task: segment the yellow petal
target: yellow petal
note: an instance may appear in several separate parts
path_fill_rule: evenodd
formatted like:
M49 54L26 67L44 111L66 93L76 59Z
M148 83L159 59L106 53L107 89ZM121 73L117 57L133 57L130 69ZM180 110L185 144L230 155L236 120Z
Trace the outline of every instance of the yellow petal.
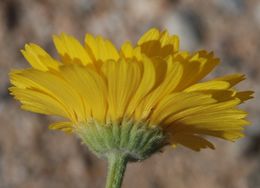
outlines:
M137 43L138 45L142 45L144 43L149 41L153 41L158 40L160 36L160 32L155 28L153 28L149 30L145 33L144 33Z
M215 149L214 145L208 141L204 138L200 137L200 136L189 133L181 133L177 134L174 134L171 138L171 143L175 144L179 144L189 148L195 151L200 151L202 149L208 148Z
M126 42L122 45L121 50L121 54L124 58L129 59L136 59L138 61L142 61L143 55L142 57L141 48L139 47L134 48L131 44L130 42Z
M58 72L51 73L49 72L43 72L36 70L31 69L33 70L25 70L17 75L15 75L20 77L18 78L23 78L25 79L20 79L18 80L24 82L21 84L27 85L26 88L32 88L41 92L46 93L54 98L62 104L70 114L70 119L74 121L84 119L84 107L82 104L81 99L76 90L63 79L61 78L61 74Z
M161 123L163 126L164 122L164 119L175 114L188 109L195 107L204 106L202 105L212 104L216 102L210 95L207 95L199 93L194 92L188 93L178 92L180 93L174 93L167 96L162 99L155 108L151 117L151 121L153 124L157 124Z
M229 109L229 110L214 111L212 112L210 111L206 112L202 112L184 117L180 120L182 123L189 124L202 124L205 122L209 122L226 121L236 119L241 119L245 118L247 114L245 112L238 110L233 109ZM225 126L224 124L223 126Z
M228 75L216 78L213 80L225 81L229 83L230 85L230 87L232 87L238 83L244 80L245 80L245 75L241 74L230 74L232 75Z
M111 61L108 62L104 64L103 63L102 70L107 80L108 88L108 114L109 118L113 121L116 121L124 117L124 115L126 111L131 98L135 92L138 88L141 79L141 75L140 68L137 63L133 62L125 62L127 61L123 59L119 62Z
M194 63L197 61L201 62L200 63L200 70L196 77L195 78L196 81L198 81L200 80L210 73L220 62L218 58L214 57L214 56L213 52L210 52L210 53L206 51L199 51L198 53L197 51L198 57L196 57L196 55L192 57L192 61L196 61Z
M180 91L194 84L199 81L212 71L215 66L219 63L219 59L215 58L213 54L214 53L209 53L205 51L200 51L195 53L195 54L191 56L187 55L187 53L177 53L173 58L174 61L179 61L183 67L183 75L181 80L180 83L176 89L178 91Z
M201 135L205 135L212 136L220 138L231 141L236 141L236 140L241 138L244 137L244 133L241 132L241 130L235 130L229 129L231 130L224 130L226 131L220 130L222 131L210 130L196 130L192 131L195 133L197 132Z
M91 64L92 61L91 60L89 55L85 49L80 43L78 40L71 36L64 33L63 33L59 36L54 35L53 38L54 43L56 48L64 63L69 63L67 64L76 63L84 65Z
M121 47L121 51L122 55L126 58L132 58L134 55L134 49L131 43L127 41L127 42L124 43Z
M170 36L167 30L166 30L162 32L160 38L161 47L162 46L166 46L168 45L173 47L172 52L174 53L178 51L179 51L179 37L176 35L174 35Z
M25 46L25 50L21 50L21 51L23 55L31 65L34 68L42 71L46 71L50 69L54 69L57 70L59 65L59 63L55 60L46 52L40 47L38 45L34 44L30 43L32 44L26 44Z
M173 54L179 50L179 41L178 37L174 35L172 36L170 36L168 32L166 30L162 32L160 32L156 29L152 28L154 29L151 29L142 36L138 42L138 46L140 46L141 50L141 52L148 56L149 57L159 57L163 59Z
M231 85L227 82L223 81L206 81L208 82L198 83L193 85L185 89L184 91L188 92L195 91L212 90L224 90L229 88L230 86Z
M117 50L113 44L108 40L105 39L100 36L96 37L96 38L89 34L86 34L85 39L85 45L86 49L89 53L91 55L92 61L100 61L100 60L104 62L108 60L113 60L117 61L119 59L119 55Z
M151 90L153 87L155 83L156 75L155 68L153 64L150 59L149 59L144 56L143 55L142 64L142 70L143 68L142 76L139 87L138 88L135 93L130 102L127 109L127 113L125 113L129 116L133 113L138 105Z
M252 95L255 93L252 91L243 91L235 93L235 96L233 97L236 97L240 99L241 101L242 102L243 102L250 99L254 98Z
M81 99L84 106L85 111L84 114L85 117L95 117L95 119L99 122L104 122L106 117L107 105L106 97L107 93L107 89L104 81L103 78L90 68L77 65L72 65L74 66L66 66L61 68L61 71L64 78L78 93Z
M234 96L236 92L233 90L227 90L223 89L225 90L217 89L210 89L206 90L200 90L199 92L204 94L209 95L213 98L219 102L222 102L231 100L235 98L239 98Z
M53 115L57 115L65 117L69 116L68 115L68 113L62 103L61 103L54 98L47 94L36 90L30 89L22 89L15 87L11 87L10 90L12 95L14 95L17 100L21 101L22 105L22 108L26 110L43 114Z
M147 118L151 114L152 110L158 102L159 101L165 96L174 91L174 90L179 83L180 78L181 80L182 72L182 68L179 63L180 62L172 62L170 58L166 63L167 65L167 69L165 77L162 82L162 83L159 84L157 88L156 88L151 92L149 94L138 106L135 114L136 118L143 119Z
M72 133L73 131L73 124L70 122L57 122L55 123L51 123L53 124L49 125L49 129L55 130L59 130L63 131L67 133Z
M18 87L19 88L24 88L24 89L29 87L30 89L30 87L33 88L31 87L37 88L35 87L40 87L40 86L36 84L36 83L24 76L22 76L22 73L33 69L27 69L23 70L13 70L9 73L11 85L12 83L13 85Z
M214 104L203 105L186 109L182 110L177 113L174 114L168 118L167 119L165 122L167 124L173 123L174 122L185 117L191 116L191 115L195 114L199 114L206 113L210 111L211 112L219 111L229 109L234 107L240 103L240 100L238 99L234 99L227 101L223 102L219 102Z

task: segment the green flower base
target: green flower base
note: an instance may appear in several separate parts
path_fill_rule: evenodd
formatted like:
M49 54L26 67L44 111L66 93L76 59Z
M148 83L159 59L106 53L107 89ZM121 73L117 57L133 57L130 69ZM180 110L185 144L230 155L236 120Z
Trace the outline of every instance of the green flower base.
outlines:
M145 123L141 122L127 121L123 121L119 124L113 123L109 123L101 125L95 120L91 120L77 125L75 131L86 145L88 146L91 151L95 153L98 157L107 159L109 163L108 172L107 184L106 188L117 188L121 187L122 180L123 176L126 166L127 162L132 161L132 162L144 160L163 147L166 143L166 138L163 132L160 128L156 127L150 127Z

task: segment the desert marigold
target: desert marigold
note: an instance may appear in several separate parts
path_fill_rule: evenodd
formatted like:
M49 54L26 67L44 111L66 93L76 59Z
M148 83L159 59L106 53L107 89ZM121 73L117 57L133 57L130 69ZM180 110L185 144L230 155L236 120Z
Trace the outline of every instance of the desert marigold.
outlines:
M220 63L212 52L202 51L191 53L179 50L179 40L177 36L169 35L167 31L160 32L156 29L151 29L138 40L136 46L126 41L118 51L111 42L99 36L95 37L86 33L84 46L73 37L64 33L58 36L53 36L54 43L61 60L54 59L40 47L34 44L27 44L22 53L32 67L24 70L13 70L10 74L12 86L10 90L12 95L22 103L22 109L42 114L62 116L66 121L51 124L50 128L78 134L94 153L100 156L108 157L113 152L121 153L126 158L133 161L145 159L165 145L182 145L197 151L203 148L215 148L204 136L211 136L233 141L243 136L242 129L249 123L245 119L247 113L236 107L253 96L251 91L237 91L234 86L246 78L241 74L233 74L205 81L201 80Z

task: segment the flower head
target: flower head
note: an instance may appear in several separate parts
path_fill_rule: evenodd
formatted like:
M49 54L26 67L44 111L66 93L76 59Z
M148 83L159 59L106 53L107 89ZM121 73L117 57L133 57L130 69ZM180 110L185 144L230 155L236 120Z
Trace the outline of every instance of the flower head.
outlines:
M62 130L66 132L82 132L82 128L98 125L105 127L118 125L116 129L106 131L119 131L111 136L119 135L119 144L124 132L119 128L124 125L127 129L126 121L131 124L131 128L136 127L132 125L145 126L144 132L155 129L160 131L164 144L181 145L197 150L204 148L215 148L204 136L211 136L233 141L243 136L242 129L249 123L245 120L246 112L236 109L238 105L251 98L252 91L237 91L233 86L245 79L244 75L234 74L216 78L207 81L201 80L219 64L219 60L212 52L200 51L191 53L179 50L179 37L169 35L167 31L160 32L156 29L151 29L142 36L135 46L128 42L124 43L118 51L110 41L99 36L97 37L86 34L84 46L73 37L64 33L53 37L54 43L61 60L54 59L40 47L34 44L27 44L22 53L32 67L27 69L19 70L14 70L9 74L13 85L10 89L12 95L22 103L22 109L42 114L62 116L67 121L52 124L49 128ZM102 132L98 126L95 131Z

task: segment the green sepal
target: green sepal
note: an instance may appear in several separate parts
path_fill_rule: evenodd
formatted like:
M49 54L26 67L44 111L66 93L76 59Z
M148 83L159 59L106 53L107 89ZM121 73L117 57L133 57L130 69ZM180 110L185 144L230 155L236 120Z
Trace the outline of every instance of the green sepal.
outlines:
M92 119L85 122L82 122L75 126L75 132L89 148L93 152L99 157L103 158L107 158L111 153L120 153L128 157L128 161L136 161L143 160L147 158L160 149L166 144L166 138L163 132L159 127L155 126L151 127L147 123L141 122L136 122L132 120L124 120L120 123L114 123L110 122L105 124L100 124L96 121Z

